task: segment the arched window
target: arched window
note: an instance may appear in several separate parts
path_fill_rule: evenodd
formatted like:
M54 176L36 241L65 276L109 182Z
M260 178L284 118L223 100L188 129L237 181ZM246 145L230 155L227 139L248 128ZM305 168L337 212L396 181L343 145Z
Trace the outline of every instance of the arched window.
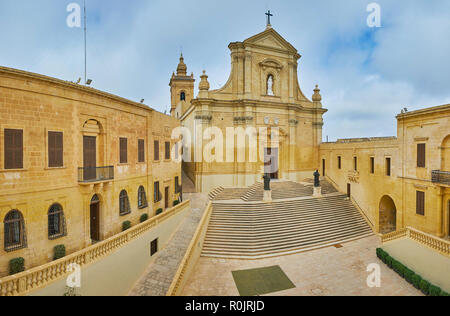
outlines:
M138 192L138 208L143 209L141 208L146 208L148 206L145 189L143 186L140 186Z
M26 246L26 239L24 222L22 214L17 210L11 210L6 216L4 220L4 243L5 251L12 251L27 247Z
M121 216L124 215L131 213L130 205L127 192L124 190L120 192L119 202L120 214Z
M273 96L274 94L274 89L273 91L274 83L274 79L273 75L269 74L271 75L268 75L267 80L267 95Z
M185 101L186 99L186 97L185 92L181 92L180 95L180 101Z
M62 237L66 235L65 223L65 219L63 209L61 205L59 204L53 204L50 208L48 212L48 235L50 240L56 239Z

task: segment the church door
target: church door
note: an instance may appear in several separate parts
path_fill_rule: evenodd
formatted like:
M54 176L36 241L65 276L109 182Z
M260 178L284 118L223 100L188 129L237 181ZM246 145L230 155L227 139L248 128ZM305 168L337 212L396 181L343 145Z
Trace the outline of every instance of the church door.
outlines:
M100 225L99 221L100 211L100 204L99 200L93 199L90 206L90 228L91 240L95 242L100 240Z
M264 165L265 173L270 175L271 179L279 179L279 175L278 152L278 148L266 148L265 151L265 161Z

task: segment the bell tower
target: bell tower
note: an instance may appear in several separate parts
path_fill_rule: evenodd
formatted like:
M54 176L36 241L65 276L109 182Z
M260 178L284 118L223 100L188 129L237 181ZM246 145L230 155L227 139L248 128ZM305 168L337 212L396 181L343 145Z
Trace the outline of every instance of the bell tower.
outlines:
M177 69L177 74L173 73L170 81L169 85L171 89L171 116L178 118L180 118L191 105L191 101L194 97L194 83L195 81L193 73L189 76L187 74L187 67L184 62L184 58L182 54L181 54L179 63Z

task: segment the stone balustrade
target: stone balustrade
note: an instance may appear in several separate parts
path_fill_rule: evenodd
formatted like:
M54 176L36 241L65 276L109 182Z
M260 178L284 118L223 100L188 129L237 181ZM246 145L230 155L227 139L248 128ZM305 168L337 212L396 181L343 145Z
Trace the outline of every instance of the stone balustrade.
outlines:
M433 249L446 256L450 256L450 241L445 240L429 234L420 231L410 227L409 227L387 234L381 236L382 244L396 239L403 238L409 238L417 242Z
M200 222L188 248L181 262L166 296L175 296L180 295L183 288L184 284L189 277L190 273L194 268L197 261L201 254L203 241L206 233L213 208L212 206L212 202L210 202L206 208L202 218Z
M70 268L71 264L77 264L82 267L100 259L110 254L159 224L164 221L190 207L190 201L186 201L149 220L115 236L53 262L28 270L18 274L0 279L0 296L18 296L26 294L41 288L45 287L71 273Z

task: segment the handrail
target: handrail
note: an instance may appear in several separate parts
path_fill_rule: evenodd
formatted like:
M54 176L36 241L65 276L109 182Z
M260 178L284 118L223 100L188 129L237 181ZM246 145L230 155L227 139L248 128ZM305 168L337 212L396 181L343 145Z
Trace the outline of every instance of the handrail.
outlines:
M210 201L207 206L205 210L201 220L183 258L175 275L167 293L166 296L177 296L182 288L182 282L186 280L188 276L186 273L189 266L193 266L194 262L193 261L194 251L199 243L202 233L207 226L209 221L210 216L212 213L212 202ZM201 251L201 249L198 250Z
M366 221L374 232L376 231L375 226L372 222L369 217L363 210L358 203L353 197L350 197L350 200L358 210L363 216Z
M411 227L407 227L398 231L387 234L381 236L382 243L384 243L397 239L406 237L415 241L431 248L446 256L450 256L450 241L445 240L437 237L430 234L425 233Z
M74 263L80 266L84 266L94 262L122 247L134 239L171 217L185 210L186 207L190 207L190 199L163 213L112 237L96 244L86 248L60 259L28 270L17 274L0 279L0 296L15 296L24 295L30 292L46 286L70 273L69 266Z

